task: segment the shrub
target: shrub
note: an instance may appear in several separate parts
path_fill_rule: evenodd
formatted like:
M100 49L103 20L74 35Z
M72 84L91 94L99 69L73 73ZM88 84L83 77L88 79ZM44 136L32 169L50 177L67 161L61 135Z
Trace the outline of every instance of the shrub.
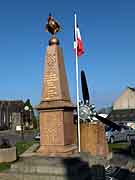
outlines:
M0 145L0 148L10 148L11 146L11 144L10 144L8 139L4 138L0 141L2 141Z
M130 154L134 159L135 157L135 139L132 139L131 142L131 144L129 148Z

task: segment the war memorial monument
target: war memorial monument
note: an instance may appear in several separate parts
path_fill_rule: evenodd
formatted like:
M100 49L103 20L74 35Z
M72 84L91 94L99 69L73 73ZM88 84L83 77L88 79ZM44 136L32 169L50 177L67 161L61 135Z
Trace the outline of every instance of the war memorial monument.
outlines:
M53 180L87 180L90 176L89 159L87 153L83 158L78 151L77 142L75 137L76 131L76 126L74 123L73 111L75 108L70 99L67 80L66 75L62 50L59 46L59 41L56 37L56 32L60 31L60 25L54 19L51 15L48 18L48 22L46 26L46 30L50 32L52 36L49 41L49 45L46 50L45 65L43 78L43 82L42 99L39 105L36 107L39 112L40 116L40 145L36 144L21 155L20 160L12 164L9 172L5 176L6 180L9 180L9 176L16 180ZM92 144L97 141L86 142L91 135L95 137L91 137L94 139L99 133L96 133L99 128L94 128L90 126L91 131L93 129L93 133L88 136L88 138L85 134L86 128L82 128L82 134L84 139L86 136L85 143L82 147L82 151L86 152L90 150L91 152L98 153L93 148ZM104 176L104 167L103 172L102 176ZM86 144L90 144L87 147ZM100 161L103 163L103 160Z
M81 135L81 151L82 152L78 153L77 141L77 128L74 121L73 111L75 108L71 101L69 93L67 81L63 55L62 50L59 46L60 43L55 34L60 31L60 26L58 22L49 14L48 21L46 26L46 30L52 35L49 41L49 45L46 50L45 65L43 78L43 82L42 97L40 104L36 107L39 112L40 116L40 144L35 144L22 154L17 162L14 162L9 170L3 174L0 174L0 178L3 180L12 180L10 179L19 180L87 180L91 179L94 180L98 179L102 180L114 177L111 173L111 171L116 172L115 168L110 169L105 171L105 167L109 162L106 158L108 155L108 148L107 143L105 138L105 134L104 127L102 123L109 125L116 129L119 128L116 124L104 118L99 116L93 109L89 101L89 95L85 76L83 72L81 73L83 88L84 104L80 104L80 110L84 113L80 114L83 120L83 116L86 117L80 127ZM99 121L93 123L92 121L85 121L87 118L87 116L96 117ZM129 173L129 171L125 169L124 173ZM118 170L120 173L121 171L119 168ZM119 176L124 178L125 176Z
M49 45L46 51L45 66L45 70L43 79L43 83L42 100L37 108L40 114L40 148L38 152L42 153L42 154L51 156L52 155L58 155L71 154L76 151L77 147L74 143L73 134L74 133L73 114L74 107L70 99L67 80L66 75L62 50L59 46L59 40L57 39L55 34L59 31L60 27L58 23L54 20L52 16L48 16L48 23L45 28L53 35L49 41Z

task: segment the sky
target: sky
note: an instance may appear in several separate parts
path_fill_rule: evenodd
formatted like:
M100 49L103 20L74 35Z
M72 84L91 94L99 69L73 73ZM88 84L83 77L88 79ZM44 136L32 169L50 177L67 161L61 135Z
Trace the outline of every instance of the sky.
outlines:
M135 67L135 0L76 0L72 1L56 0L9 0L0 0L0 100L15 100L20 99L25 100L29 98L34 106L38 104L41 100L43 74L44 68L44 59L50 36L50 34L45 32L45 25L47 21L48 14L51 12L54 17L59 21L62 27L62 31L56 34L60 41L60 45L63 49L64 59L71 98L73 102L76 102L76 88L75 65L75 56L73 48L74 11L77 15L77 19L83 41L85 51L84 55L79 58L79 76L81 69L85 71L91 98L91 103L95 104L97 108L111 106L113 102L117 99L127 86L135 87L134 79ZM79 83L80 95L81 100L81 86Z

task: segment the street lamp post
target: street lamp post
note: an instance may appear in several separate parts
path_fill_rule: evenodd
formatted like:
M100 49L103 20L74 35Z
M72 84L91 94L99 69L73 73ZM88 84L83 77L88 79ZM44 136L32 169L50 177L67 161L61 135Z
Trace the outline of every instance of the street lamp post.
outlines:
M20 110L21 114L21 136L23 141L24 139L24 116L25 112L29 112L30 114L29 113L29 118L31 118L31 111L30 107L26 105L26 107L25 105L21 111Z
M31 126L32 113L31 115L32 110L30 108L29 113L29 120Z
M21 111L21 137L23 141L24 139L24 132L23 130L24 126L23 119L24 115L23 117L24 113L22 109Z
M30 107L26 105L24 108L24 111L29 113L26 113L26 116L27 117L26 120L27 120L27 123L29 127L29 122L28 122L28 119L30 118L30 113L31 113L31 110ZM29 116L29 117L28 117Z

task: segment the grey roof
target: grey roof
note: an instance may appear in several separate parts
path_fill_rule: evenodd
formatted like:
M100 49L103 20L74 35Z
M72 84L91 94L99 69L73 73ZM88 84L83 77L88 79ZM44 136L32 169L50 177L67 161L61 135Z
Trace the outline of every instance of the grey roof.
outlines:
M112 112L108 115L108 119L112 120L113 121L135 121L135 109L123 109L121 110L112 110Z
M21 100L0 100L0 110L7 108L11 111L14 112L20 111L23 107L24 106L24 102Z

